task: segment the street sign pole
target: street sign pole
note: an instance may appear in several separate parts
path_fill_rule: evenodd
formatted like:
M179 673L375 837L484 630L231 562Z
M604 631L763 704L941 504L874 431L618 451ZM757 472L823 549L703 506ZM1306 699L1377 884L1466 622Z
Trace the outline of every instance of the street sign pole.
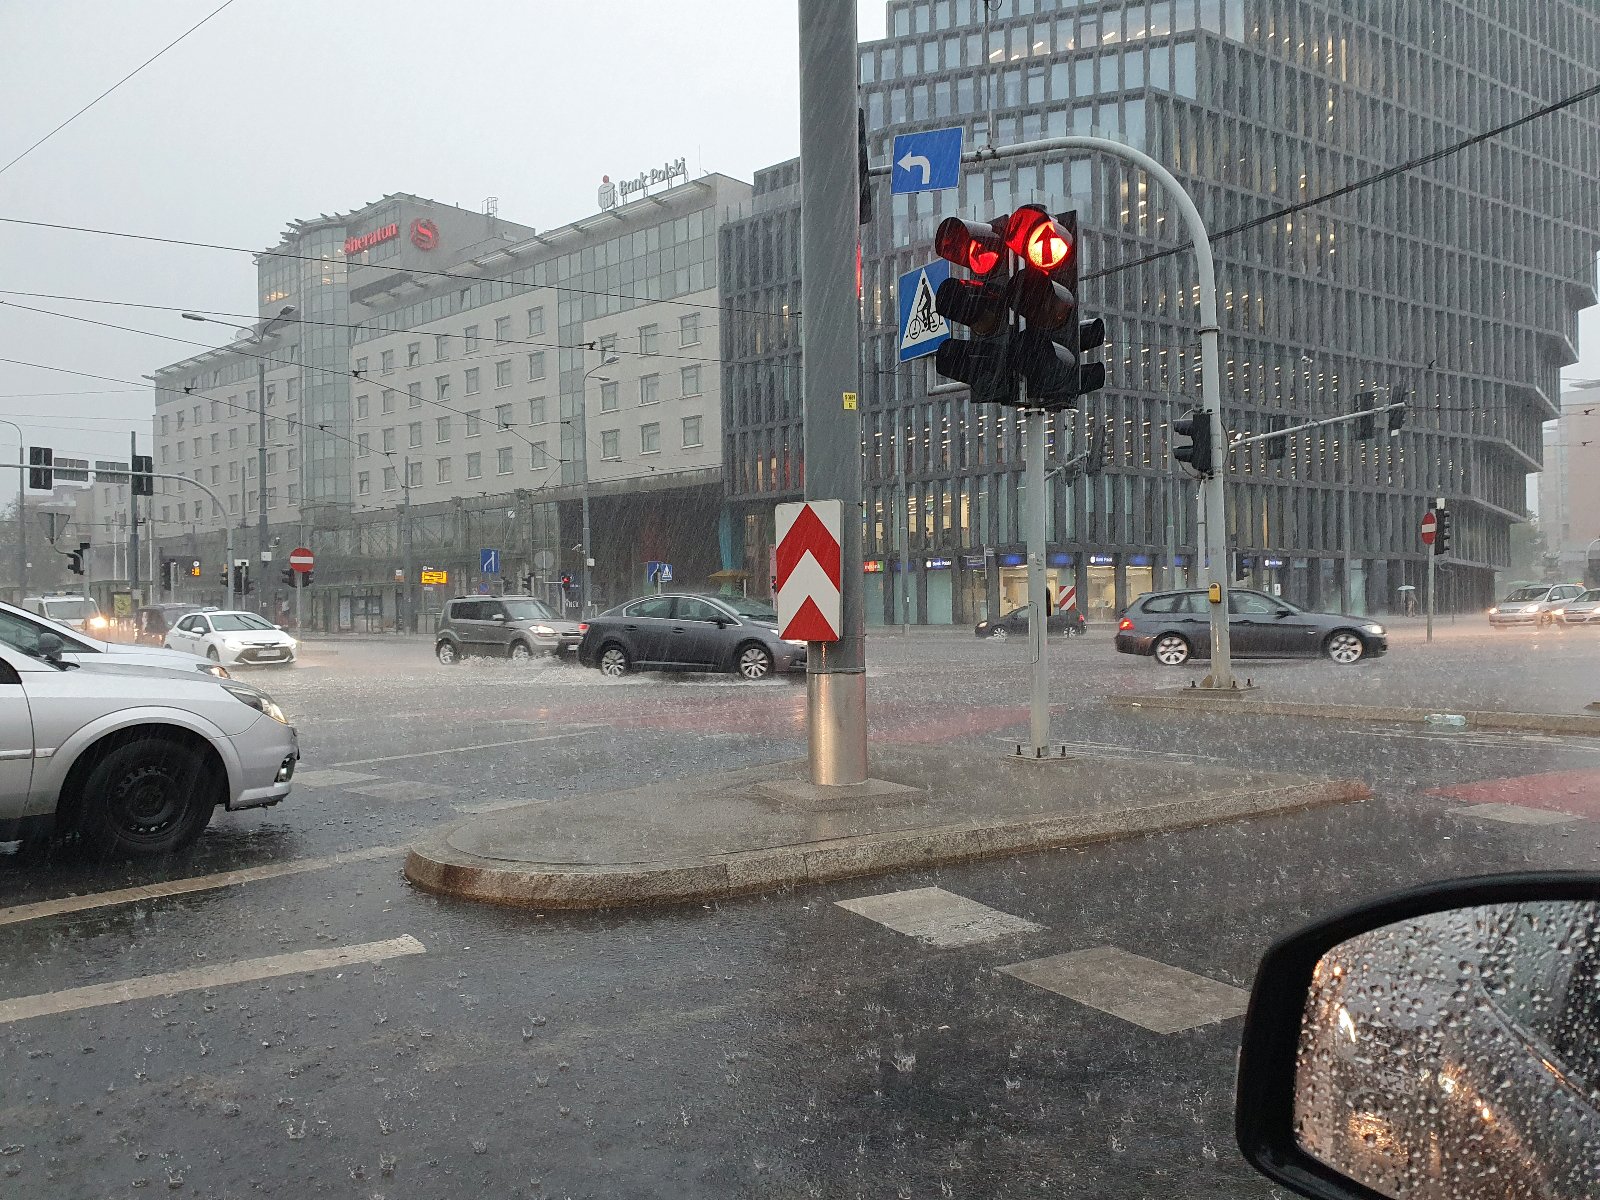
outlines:
M1026 409L1025 481L1027 492L1027 541L1029 608L1029 646L1031 661L1030 730L1032 741L1032 758L1046 757L1050 733L1048 641L1047 631L1048 611L1046 565L1045 438L1047 416L1043 408Z
M1427 549L1427 595L1426 618L1426 642L1431 643L1433 639L1433 633L1435 609L1435 564L1436 556L1430 545Z

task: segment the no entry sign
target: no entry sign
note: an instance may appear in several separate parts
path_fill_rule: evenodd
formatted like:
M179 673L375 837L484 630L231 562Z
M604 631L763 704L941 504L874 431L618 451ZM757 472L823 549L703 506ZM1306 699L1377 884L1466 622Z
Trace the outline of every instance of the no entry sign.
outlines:
M289 557L289 564L292 570L301 573L311 572L314 567L314 555L309 548L300 547L293 550Z
M1426 546L1432 546L1435 541L1437 529L1437 517L1435 511L1430 510L1425 513L1421 523L1421 541Z

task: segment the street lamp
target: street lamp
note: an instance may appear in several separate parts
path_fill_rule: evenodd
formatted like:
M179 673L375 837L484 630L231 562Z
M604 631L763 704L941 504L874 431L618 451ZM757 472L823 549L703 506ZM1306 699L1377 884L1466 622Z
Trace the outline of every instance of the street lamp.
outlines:
M257 355L258 452L258 549L264 587L258 592L258 608L265 613L265 565L270 559L267 506L267 462L266 371L265 355ZM294 305L284 305L276 315L263 322L250 340L258 347L263 346L274 324L292 316L297 310ZM189 312L182 312L182 318L206 323L227 324L212 318Z
M580 601L580 618L588 615L592 592L591 565L593 561L590 514L591 498L587 443L587 382L591 375L607 366L618 363L621 359L615 354L608 354L599 364L585 372L580 383L578 437L581 453L581 512L583 555ZM601 383L612 382L607 377L599 376Z
M20 426L10 420L0 420L0 424L6 425L15 431L18 441L19 476L18 481L17 519L18 533L18 561L17 565L18 599L19 604L27 592L26 509L25 503L27 474L26 449L24 436Z

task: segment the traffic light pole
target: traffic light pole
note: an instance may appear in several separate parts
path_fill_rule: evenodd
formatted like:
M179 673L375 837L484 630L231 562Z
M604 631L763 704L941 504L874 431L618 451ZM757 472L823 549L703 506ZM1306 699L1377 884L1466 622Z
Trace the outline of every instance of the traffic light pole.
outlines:
M1045 450L1047 415L1043 408L1026 409L1025 481L1027 493L1027 518L1026 545L1028 562L1030 683L1030 731L1032 742L1032 758L1046 757L1050 736L1048 638L1048 613L1046 562L1046 507Z
M803 440L806 500L840 500L842 509L841 636L838 642L810 642L807 660L808 761L812 784L831 786L859 785L867 779L866 694L862 548L861 422L855 399L859 392L860 343L856 264L859 234L857 0L800 0L798 12L801 189L801 277L805 300L802 334Z

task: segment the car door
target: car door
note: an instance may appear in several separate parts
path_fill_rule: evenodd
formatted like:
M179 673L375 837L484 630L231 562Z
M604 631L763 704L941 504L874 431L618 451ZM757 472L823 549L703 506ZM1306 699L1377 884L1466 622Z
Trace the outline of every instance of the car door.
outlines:
M203 655L205 647L199 644L202 629L206 623L198 614L186 617L178 623L168 635L166 640L176 649Z
M706 668L719 667L729 661L739 635L739 627L733 617L707 600L691 596L681 596L676 599L673 619L670 624L672 632L667 651L678 663Z
M628 605L621 614L620 629L625 648L635 664L661 664L667 661L666 656L672 633L674 596L654 596L638 600Z
M482 602L475 600L459 600L451 602L450 621L465 654L482 654L487 652L486 637L479 614L482 610Z
M479 616L478 627L481 631L482 653L497 656L503 656L508 653L510 644L515 631L510 623L508 610L502 601L495 599L478 602Z
M1169 620L1190 645L1192 653L1197 657L1208 657L1210 652L1210 605L1205 593L1191 591L1175 596L1170 617L1157 620ZM1148 632L1156 632L1153 624Z
M1276 615L1280 606L1263 595L1246 591L1229 591L1231 652L1243 656L1269 655L1281 652L1275 648L1276 630Z
M0 820L15 818L26 814L34 759L34 732L28 701L19 672L9 659L9 652L0 653Z
M1269 596L1259 596L1273 609L1271 617L1262 618L1263 654L1286 655L1316 655L1320 652L1325 626L1312 615L1284 604Z

